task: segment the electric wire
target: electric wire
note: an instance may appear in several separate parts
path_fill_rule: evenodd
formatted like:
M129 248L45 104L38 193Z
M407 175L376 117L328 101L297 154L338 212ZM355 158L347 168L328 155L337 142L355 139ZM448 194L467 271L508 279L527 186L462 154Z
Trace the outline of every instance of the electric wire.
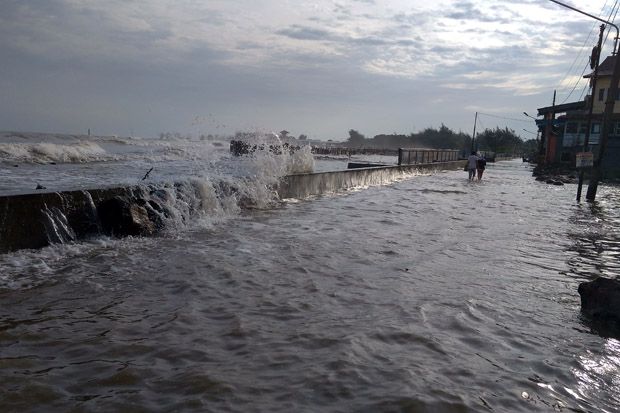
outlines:
M581 74L577 79L570 92L561 103L566 103L575 90L579 84L583 80L583 76L590 62L588 60ZM617 7L618 5L618 0L616 0L613 5L610 12L609 16L606 20L613 22L615 18L618 11ZM607 0L601 11L601 15L607 3ZM592 32L592 29L588 36L587 41L589 39ZM579 53L580 55L583 50L583 45ZM606 35L609 36L609 30ZM613 20L611 19L613 14ZM608 38L606 36L605 40ZM575 59L573 63L577 60ZM580 96L579 100L582 98ZM585 84L588 85L588 83ZM583 91L582 94L583 96Z
M591 30L589 32L587 37L583 43L579 51L575 57L571 65L565 74L554 89L561 90L561 86L564 81L572 71L576 63L579 59L592 35L598 23L594 23ZM606 6L607 6L608 0L606 0L601 10L600 14L602 14Z
M586 83L582 89L581 93L579 97L578 101L581 101L584 96L584 94L590 87L590 82Z
M583 69L581 74L573 86L570 92L566 97L561 103L562 104L567 102L567 101L573 93L578 85L582 80L585 73L589 65L589 62L586 62L586 64Z
M616 0L613 5L611 9L609 17L607 20L614 23L619 9L620 9L618 0ZM590 83L588 81L582 89L582 91L578 100L580 101L583 97L585 92L590 87ZM601 50L602 50L609 36L610 30L608 30L606 35L603 41L601 46ZM569 96L561 103L565 103L570 95ZM582 75L579 79L578 83L583 77L583 72ZM577 84L573 87L573 91L577 85ZM613 13L613 18L611 17ZM572 95L572 90L571 93Z
M618 0L616 0L613 7L612 7L609 18L607 20L613 23L615 23L615 19L617 15L619 7L618 8L619 3ZM608 37L609 37L610 31L608 31L603 42L603 47L607 41ZM611 17L612 13L613 15L613 20ZM615 8L615 13L614 11ZM603 48L602 46L601 49Z
M527 120L514 118L497 115L494 115L486 113L478 112L478 115L482 115L501 119L514 121L521 122L531 123L533 121L531 120Z
M584 49L585 45L590 38L596 25L595 22L586 39L586 40L580 49L571 66L556 88L559 89L559 85L561 85L572 70L575 64L581 55ZM577 79L571 90L561 103L566 103L572 95L581 81L583 80L583 76L586 70L589 63L589 58L586 62L584 69L581 74ZM613 22L615 18L618 11L618 5L619 1L615 0L614 4L611 9L607 20ZM600 14L602 14L604 10L607 5L608 1L606 1L601 10ZM608 30L607 36L609 36L609 32ZM582 97L584 92L582 90ZM613 14L613 20L611 19ZM608 38L606 36L605 40Z

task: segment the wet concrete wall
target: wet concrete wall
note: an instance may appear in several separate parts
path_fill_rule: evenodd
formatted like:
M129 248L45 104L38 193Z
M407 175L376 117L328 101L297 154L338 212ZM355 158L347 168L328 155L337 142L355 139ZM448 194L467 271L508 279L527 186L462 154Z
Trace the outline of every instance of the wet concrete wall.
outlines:
M52 243L65 242L77 239L82 239L91 234L96 234L100 232L96 208L97 205L116 196L131 197L135 189L130 187L121 187L117 188L104 188L85 191L49 192L4 196L0 196L0 253L27 248L41 248Z
M0 253L23 249L40 248L51 244L68 242L102 234L116 236L153 234L161 227L161 219L166 213L161 191L152 187L133 186L57 192L40 192L28 194L0 196ZM419 172L429 172L463 168L464 161L403 166L378 167L341 171L284 176L277 189L280 199L301 198L333 192L349 188L387 184L404 175ZM231 190L221 185L220 191ZM184 184L173 184L178 188Z
M349 188L387 184L400 177L419 172L432 172L440 170L451 170L462 169L466 161L459 161L425 164L379 167L375 167L332 172L301 174L285 176L278 189L278 193L281 199L294 198L302 199L314 195L319 195Z

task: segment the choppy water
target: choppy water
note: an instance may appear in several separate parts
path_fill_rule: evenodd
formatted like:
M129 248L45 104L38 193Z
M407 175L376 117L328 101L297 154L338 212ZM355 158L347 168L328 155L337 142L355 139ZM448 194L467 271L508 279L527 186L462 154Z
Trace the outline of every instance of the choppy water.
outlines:
M620 235L618 231L620 190L602 186L596 205L574 204L575 186L555 187L533 181L530 169L519 161L490 164L482 183L469 183L462 170L417 177L391 185L285 204L271 210L256 210L220 221L172 232L157 238L104 239L0 256L0 405L3 411L55 411L412 412L447 412L618 411L620 407L620 341L595 334L579 311L578 283L598 275L617 276Z
M397 156L312 156L310 147L306 145L292 155L285 153L280 156L258 152L250 161L244 157L231 156L229 149L230 138L195 139L178 137L144 139L127 137L71 135L36 133L0 132L0 195L31 192L38 187L54 191L97 188L102 186L131 185L142 183L158 183L194 177L213 179L226 179L230 177L265 175L277 177L283 174L345 170L349 161L368 161L397 164ZM256 133L248 137L253 144L273 143L274 136Z

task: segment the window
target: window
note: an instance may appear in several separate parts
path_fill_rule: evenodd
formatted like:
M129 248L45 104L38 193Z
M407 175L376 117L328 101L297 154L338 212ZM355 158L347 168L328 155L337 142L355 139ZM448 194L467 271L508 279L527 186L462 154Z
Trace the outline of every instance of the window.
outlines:
M591 128L591 134L600 134L600 127L601 127L600 123L592 123Z
M569 122L566 124L566 128L565 133L570 134L574 134L578 132L578 125L580 125L576 122Z
M602 88L600 89L599 90L598 100L600 101L603 101L605 96L605 90L606 89Z
M587 123L580 123L579 126L579 135L585 136L587 129Z
M617 136L620 135L620 122L616 122L615 121L614 126L613 134Z

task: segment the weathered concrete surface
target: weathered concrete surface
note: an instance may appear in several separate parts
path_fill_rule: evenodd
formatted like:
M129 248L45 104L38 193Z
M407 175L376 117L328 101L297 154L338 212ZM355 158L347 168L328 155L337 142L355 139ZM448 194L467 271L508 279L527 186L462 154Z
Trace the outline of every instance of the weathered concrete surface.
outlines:
M39 248L55 242L62 242L74 239L79 239L98 232L96 216L96 205L102 201L117 196L126 196L132 193L133 188L129 187L107 188L86 191L48 192L0 197L0 253L15 250L27 248Z
M377 167L381 167L394 166L392 165L384 164L380 163L362 162L348 162L347 169L357 169L364 168Z
M151 186L128 186L74 191L52 192L42 192L20 195L0 196L0 253L29 248L40 248L53 243L68 242L102 234L117 236L154 234L163 227L163 221L170 211L166 210L166 192ZM284 177L276 189L280 198L305 198L355 187L386 184L404 175L421 171L431 171L462 168L464 161L402 166L379 167L320 173L293 175ZM216 188L217 193L225 194L235 192L236 188L221 182ZM185 183L177 183L170 186L170 190L187 190ZM239 199L240 207L251 207L251 200ZM198 203L188 206L191 210L203 207Z
M355 187L387 184L404 175L419 172L431 172L441 170L457 170L463 168L465 160L458 161L424 164L378 167L329 172L291 175L284 177L278 188L278 193L281 199L294 198L302 199L310 196L319 195Z

